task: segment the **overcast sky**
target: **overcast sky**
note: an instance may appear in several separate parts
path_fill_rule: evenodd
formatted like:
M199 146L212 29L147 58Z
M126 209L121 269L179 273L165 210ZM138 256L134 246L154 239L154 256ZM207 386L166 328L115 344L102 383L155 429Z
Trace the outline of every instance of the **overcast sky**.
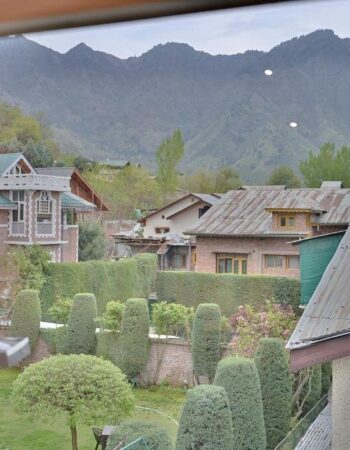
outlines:
M104 51L123 58L142 54L157 44L169 42L181 42L188 43L196 49L205 51L212 54L232 54L251 49L268 50L281 42L313 31L320 28L327 28L332 29L341 37L350 37L350 0L329 0L327 1L301 1L295 3L230 10L132 22L112 25L107 25L51 32L28 34L27 37L55 50L64 53L82 41L94 49Z

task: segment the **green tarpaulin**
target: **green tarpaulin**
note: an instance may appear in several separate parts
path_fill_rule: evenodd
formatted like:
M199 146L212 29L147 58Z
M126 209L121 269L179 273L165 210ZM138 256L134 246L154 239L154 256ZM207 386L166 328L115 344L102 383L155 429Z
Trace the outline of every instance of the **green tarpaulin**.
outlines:
M335 252L342 238L344 233L336 233L302 241L300 241L300 257L301 279L301 305L306 305L309 301L315 290L320 280Z

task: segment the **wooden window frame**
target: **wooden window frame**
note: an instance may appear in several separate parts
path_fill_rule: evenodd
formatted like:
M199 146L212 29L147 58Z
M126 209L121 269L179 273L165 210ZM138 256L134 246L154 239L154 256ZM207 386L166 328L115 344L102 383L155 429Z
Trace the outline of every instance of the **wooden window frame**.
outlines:
M300 255L287 255L286 258L286 268L290 270L299 270L300 268ZM298 258L298 263L299 261L298 267L291 267L290 264L290 258Z
M248 254L239 254L231 253L223 254L219 253L221 254L216 254L216 273L231 273L235 275L247 275L248 273ZM219 269L219 265L221 260L231 260L231 268L232 268L231 272L220 272ZM235 262L238 262L238 272L235 272Z
M170 232L170 228L169 227L165 227L159 226L160 227L155 227L155 234L165 234ZM166 231L164 231L164 230L168 230ZM162 230L163 230L162 232L161 230Z
M295 229L296 227L296 215L292 213L284 213L282 214L278 214L277 217L278 228L287 229ZM289 222L292 218L294 220L294 224L292 225L289 224ZM286 225L282 225L282 219L286 219L285 220Z
M285 259L286 259L285 255L271 254L266 254L265 257L265 268L270 269L284 269L285 265ZM281 258L282 264L281 266L276 266L276 264L273 266L268 265L268 258L274 258L275 263L276 262L276 258Z

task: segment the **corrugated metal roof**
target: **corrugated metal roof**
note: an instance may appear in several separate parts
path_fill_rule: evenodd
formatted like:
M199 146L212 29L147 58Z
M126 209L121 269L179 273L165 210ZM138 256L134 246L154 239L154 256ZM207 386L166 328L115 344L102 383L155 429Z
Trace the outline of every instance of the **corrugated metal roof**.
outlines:
M295 449L296 450L331 450L332 446L332 420L331 405L329 402L327 405L317 417L315 421L310 425L305 434L299 442Z
M226 193L196 224L191 230L186 231L186 234L224 236L269 236L275 234L272 225L272 214L265 209L277 204L281 207L290 208L301 203L314 205L327 212L313 217L313 221L322 225L345 224L350 223L350 189L328 190L304 188L304 189L268 190L236 190ZM285 231L282 235L289 236L295 236L299 233Z
M62 195L61 200L62 208L74 209L81 210L92 210L96 208L96 206L95 205L76 195L70 192L64 192Z
M243 185L238 189L243 190L284 190L288 187L285 185Z
M195 196L204 202L209 203L207 204L213 205L217 203L220 199L222 195L223 194L209 194L197 193L193 193L194 197Z
M332 337L350 332L350 291L349 287L350 273L350 227L345 233L343 238L340 243L338 248L328 266L295 329L287 344L287 349L292 349L323 339Z

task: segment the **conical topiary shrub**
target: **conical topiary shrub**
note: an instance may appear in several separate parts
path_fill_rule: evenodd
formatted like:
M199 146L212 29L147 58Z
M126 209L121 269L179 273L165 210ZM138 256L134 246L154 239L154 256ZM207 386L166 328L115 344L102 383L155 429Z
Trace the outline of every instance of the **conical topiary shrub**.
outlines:
M182 410L178 431L176 445L176 450L190 450L194 449L199 450L233 450L233 434L231 413L229 401L226 392L222 387L213 385L202 385L194 388L189 391Z
M218 363L221 355L221 314L220 307L216 304L211 304L207 303L198 305L194 318L193 324L192 341L192 352L193 366L196 376L207 376L210 384L213 381Z
M69 354L94 354L96 346L96 325L94 320L97 316L97 308L95 295L90 293L81 293L74 296L73 301L69 315L66 333L66 353Z
M31 350L34 349L40 330L41 309L38 291L31 289L26 289L18 292L17 294L13 312L11 319L10 336L15 337L28 337L29 339Z
M232 417L233 431L233 450L239 450L253 449L256 450L266 450L266 439L263 409L259 376L254 361L250 359L237 357L228 357L219 362L214 381L214 384L223 387L227 394L230 404Z
M148 305L146 299L136 298L131 298L126 301L124 314L121 325L120 346L120 361L118 365L122 371L126 374L129 380L134 379L147 364L149 356L149 329L150 323Z
M291 377L289 372L288 355L284 347L284 342L276 338L262 338L255 353L255 362L259 374L264 412L265 427L267 442L267 449L274 449L289 431L291 412Z

